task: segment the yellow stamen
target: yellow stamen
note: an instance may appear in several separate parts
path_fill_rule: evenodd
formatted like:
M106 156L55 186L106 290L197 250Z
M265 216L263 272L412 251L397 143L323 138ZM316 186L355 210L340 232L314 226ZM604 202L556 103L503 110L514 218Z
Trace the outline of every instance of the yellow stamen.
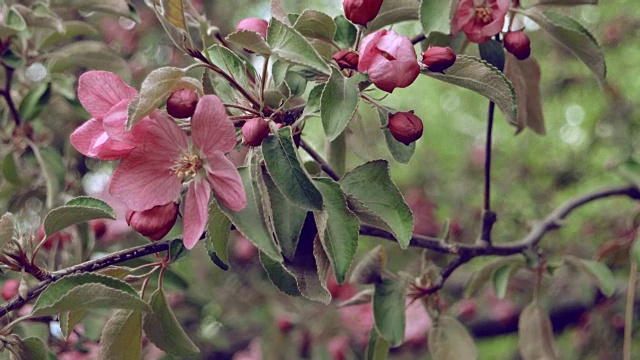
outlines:
M198 155L182 155L178 160L174 160L175 165L172 168L172 173L176 174L182 181L186 180L195 176L198 170L200 170L203 166L202 160L200 159Z

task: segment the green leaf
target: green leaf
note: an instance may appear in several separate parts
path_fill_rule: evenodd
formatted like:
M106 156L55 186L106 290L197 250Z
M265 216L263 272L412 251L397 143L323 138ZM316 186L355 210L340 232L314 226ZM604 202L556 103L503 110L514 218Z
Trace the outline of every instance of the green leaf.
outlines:
M532 8L523 13L533 20L556 40L564 46L583 62L593 73L596 77L600 85L603 87L606 75L606 64L603 52L594 36L578 22L570 17L551 11L542 11Z
M536 4L545 5L554 5L563 6L584 5L596 5L598 4L598 0L538 0Z
M270 7L272 16L280 21L284 23L287 23L287 13L284 9L283 7L282 0L270 0Z
M123 281L105 276L88 273L83 274L66 276L50 285L38 298L31 313L34 316L41 316L52 315L81 308L109 308L148 311L149 307L138 295L132 287Z
M434 322L428 333L428 347L433 360L442 360L465 359L473 360L477 358L477 349L472 337L464 326L456 318L446 315L440 315Z
M518 343L520 354L524 360L531 360L546 359L553 360L560 359L558 350L554 341L552 326L549 316L546 312L538 303L534 301L525 307L520 315L518 326L519 339Z
M196 354L200 352L198 348L184 331L167 302L163 289L159 287L151 296L149 301L152 311L144 315L142 324L145 334L153 344L168 354L176 356L188 356Z
M87 311L87 309L81 308L76 310L64 312L59 315L60 326L63 337L67 339L72 332L75 327L82 319L82 318Z
M48 56L47 66L51 73L65 73L77 68L89 68L93 70L102 70L114 72L126 82L131 78L131 72L126 61L105 44L98 41L85 40L73 42L58 48Z
M421 0L384 0L376 18L367 24L367 31L372 32L386 26L406 21L419 20L420 16ZM439 3L444 0L438 0Z
M271 212L274 231L278 243L281 246L283 255L289 259L294 258L298 242L304 223L307 212L288 200L276 186L266 169L261 169L263 179L268 194L268 205Z
M497 297L500 299L504 299L506 295L508 288L508 283L511 276L515 274L518 270L527 264L523 261L521 262L510 263L499 265L501 266L496 267L492 273L492 281L493 287Z
M262 265L271 281L281 292L294 297L301 296L300 290L298 288L296 279L281 263L274 260L262 252L261 251L259 257Z
M32 144L30 146L42 170L42 175L44 176L47 193L46 204L47 208L52 208L55 198L58 194L61 187L61 183L64 178L65 168L60 155L57 151L50 148L40 148L36 145Z
M311 181L307 174L302 167L295 147L291 133L291 128L287 126L281 129L275 134L270 135L262 141L262 149L266 166L275 184L287 199L304 209L311 210L322 210L322 195Z
M272 49L272 53L281 59L290 63L306 66L328 75L331 71L329 67L309 42L297 31L274 17L271 20L267 32L267 42Z
M44 223L44 228L46 237L69 226L83 222L96 219L110 219L115 220L115 212L107 203L101 200L90 197L78 197L68 201L62 206L52 210L45 216Z
M60 42L76 38L80 36L87 38L96 37L99 33L95 27L83 21L76 20L64 21L65 33L52 32L48 35L42 38L39 46L42 48L46 48L57 44Z
M480 56L481 54L481 59L486 61L490 64L497 68L498 70L503 71L505 64L505 51L503 45L499 42L493 39L491 39L478 45Z
M27 93L20 103L19 110L20 118L27 121L35 119L45 108L51 97L51 82L47 82L37 86Z
M613 274L609 268L603 263L591 260L587 260L568 255L564 257L564 261L578 270L588 275L591 280L599 287L603 295L610 298L615 292L615 279Z
M213 45L207 49L207 57L212 63L223 71L240 84L247 89L251 89L251 81L248 75L248 71L255 74L253 67L247 66L247 63L242 60L235 54L225 47L218 45Z
M388 125L389 113L382 110L378 108L378 114L387 147L395 160L402 163L408 163L415 151L416 143L414 142L409 145L405 145L405 144L398 141L394 138L387 126Z
M357 85L357 77L345 78L340 71L332 67L331 75L323 90L320 104L322 123L327 138L331 141L335 140L345 129L354 115L357 109L360 94Z
M183 0L162 0L162 5L164 12L164 18L172 25L176 28L188 33L188 30L185 15L185 11L183 3Z
M508 121L512 124L517 125L518 114L516 93L514 88L510 81L497 68L482 60L477 58L463 55L458 55L456 61L453 66L441 73L427 71L423 71L423 73L436 79L469 89L478 93L494 101L503 112Z
M464 288L464 296L468 298L472 296L487 282L492 278L494 271L498 268L506 265L508 266L518 264L526 264L523 258L519 256L512 256L510 257L502 257L485 263L481 268L474 271L466 282Z
M208 219L206 227L205 246L212 261L219 267L225 271L229 269L229 260L227 248L229 235L231 228L231 221L220 209L215 201L211 199L208 212Z
M19 32L25 30L27 26L25 19L22 16L17 10L13 8L9 8L4 20L0 25L0 38L7 38L18 33Z
M191 37L186 25L186 20L184 14L184 10L182 0L162 0L158 1L155 1L155 5L153 8L157 17L165 31L176 47L186 51L187 47L193 48Z
M15 223L14 218L12 213L6 212L0 219L0 254L7 243L8 244L12 240L15 228Z
M127 0L51 0L50 3L51 7L65 7L72 8L76 10L88 12L95 11L108 13L125 17L135 21L139 20L136 16L136 12L133 12Z
M333 40L337 43L343 48L349 48L353 46L355 42L357 35L357 30L355 26L342 15L340 15L336 17L335 16L334 21L336 25L336 32Z
M128 104L128 117L126 127L128 131L140 120L164 103L168 97L185 74L184 70L176 67L164 67L152 71L145 79L142 84L140 91L132 101Z
M49 9L48 7L41 4L37 4L32 8L20 4L16 4L11 7L19 12L23 17L28 27L39 28L48 28L53 29L59 33L65 32L64 24L60 17Z
M15 185L18 185L22 182L18 173L18 167L16 162L14 152L9 152L4 158L2 170L4 178L9 182Z
M191 251L185 247L182 239L173 239L170 243L168 251L169 255L169 263L175 263L181 259L186 258L186 255Z
M385 250L381 245L377 245L365 255L355 267L350 278L350 283L357 284L376 284L382 282L382 275L386 265L387 256Z
M365 356L365 360L386 360L391 346L389 342L380 336L374 327L370 332L369 340L367 346Z
M373 310L375 327L380 335L391 344L391 347L396 347L401 345L404 341L405 323L405 285L403 282L390 279L385 279L380 283L376 284L373 299Z
M285 74L285 78L284 80L290 90L291 96L294 97L303 95L306 89L307 84L307 80L303 76L298 73L294 71L289 71Z
M218 205L224 214L225 213L241 233L268 256L277 261L281 262L283 260L279 247L274 240L270 231L265 222L261 204L254 191L253 185L254 179L252 179L249 168L244 167L238 169L243 182L247 199L247 206L243 209L237 212L229 209L222 203L218 200Z
M269 46L265 40L261 35L254 31L246 30L238 30L226 36L226 40L244 48L257 54L263 56L268 56L271 54L271 50Z
M451 32L451 18L450 16L452 8L456 3L456 1L444 0L422 0L420 7L420 22L425 36L429 36L430 33L434 31L447 34Z
M9 346L9 350L11 351L10 360L49 360L49 355L45 344L40 338L34 337L28 337L20 340L15 345L11 344Z
M293 28L306 37L320 39L326 41L332 41L336 33L337 29L336 25L331 17L328 15L319 11L306 9L302 12L295 22Z
M359 201L362 205L368 209L387 225L389 230L397 240L401 248L407 248L412 236L413 216L401 193L391 179L387 162L383 160L376 160L360 166L348 173L340 180L340 184L345 193Z
M621 177L633 184L640 187L640 164L631 158L628 158L627 160L619 164L618 165L617 170Z
M141 360L142 333L142 313L138 311L122 310L117 310L105 325L100 340L100 351L98 360Z
M355 255L358 243L359 227L359 219L347 208L346 198L339 185L330 179L326 178L316 178L314 182L322 194L323 198L324 206L322 211L313 213L322 245L331 263L338 284L342 284L345 280L348 271Z
M513 85L517 95L518 106L517 133L526 127L530 128L535 132L541 135L546 135L542 106L540 88L540 80L541 74L539 64L533 57L523 60L518 60L511 54L507 52L504 74L510 80Z

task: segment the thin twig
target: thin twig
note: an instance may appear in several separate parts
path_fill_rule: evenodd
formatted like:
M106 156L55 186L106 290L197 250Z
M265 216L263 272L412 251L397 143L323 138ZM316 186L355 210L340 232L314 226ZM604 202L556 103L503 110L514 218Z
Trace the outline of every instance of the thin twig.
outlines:
M11 89L14 69L10 67L5 64L3 64L5 71L5 86L4 90L0 90L0 95L2 95L5 99L16 124L18 127L21 123L20 115L12 99L11 94Z
M340 177L337 172L333 170L331 166L310 146L303 140L301 140L300 145L319 165L321 169L335 181L339 181Z
M223 106L226 107L238 109L247 112L252 113L252 114L260 116L261 115L260 112L257 111L240 105L224 103Z
M426 40L426 37L424 33L421 33L411 38L411 43L414 44L414 45L423 41Z
M638 265L633 258L631 262L627 291L624 332L623 355L623 360L631 360L632 348L632 327L634 315L635 292L637 280Z

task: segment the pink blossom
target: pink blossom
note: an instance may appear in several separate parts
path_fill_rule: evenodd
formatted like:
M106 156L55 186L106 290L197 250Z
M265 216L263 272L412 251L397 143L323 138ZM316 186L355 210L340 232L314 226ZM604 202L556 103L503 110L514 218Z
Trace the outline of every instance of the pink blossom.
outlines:
M426 339L427 333L432 324L431 319L427 313L421 301L415 301L411 303L407 301L405 313L406 315L405 338L405 343L411 343L409 344L419 345L423 344Z
M228 117L220 100L216 96L210 95L200 99L191 121L192 142L190 147L188 135L167 115L161 112L155 112L150 115L151 121L136 136L141 144L129 153L114 171L110 185L110 192L124 201L127 207L134 211L142 211L174 201L180 194L184 182L190 181L184 205L184 231L183 242L188 249L193 248L202 234L206 225L208 204L212 187L224 205L234 211L238 211L244 208L247 202L243 185L237 169L225 155L236 146L235 128Z
M135 146L135 140L132 132L124 132L127 116L127 108L130 101L137 95L137 91L123 82L117 75L104 71L90 71L80 75L78 89L78 97L80 102L92 118L76 129L70 136L72 145L81 153L86 156L103 160L117 160L128 154Z
M469 41L476 43L482 43L488 40L493 36L499 33L503 27L505 16L509 8L510 0L461 0L459 3L452 21L452 32L455 36L461 29L465 33Z
M255 18L248 18L243 20L236 26L236 30L247 30L256 32L266 39L267 27L268 29L268 23L265 19Z
M393 30L389 30L383 29L368 35L364 38L360 47L360 60L358 64L358 71L367 73L372 82L383 91L392 92L396 87L403 88L412 84L420 73L420 67L417 61L417 56L414 48L409 38L399 35Z

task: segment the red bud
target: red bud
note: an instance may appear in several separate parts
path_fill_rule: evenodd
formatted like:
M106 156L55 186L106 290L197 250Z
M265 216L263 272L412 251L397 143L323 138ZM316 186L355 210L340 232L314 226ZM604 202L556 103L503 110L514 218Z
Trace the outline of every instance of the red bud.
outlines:
M242 133L244 140L245 144L249 146L259 146L264 138L268 136L270 131L268 122L261 118L253 118L247 121L246 121L242 128Z
M197 94L193 90L187 89L183 89L172 93L169 97L167 101L167 112L172 116L176 118L181 119L187 118L192 116L195 111L197 104L199 99Z
M126 217L126 221L131 227L142 235L154 240L160 240L169 232L175 223L178 213L178 204L174 202L163 205L159 205L147 210L141 211L137 211L127 210Z
M243 20L236 26L236 30L247 30L256 32L266 39L267 27L268 29L268 23L266 20L259 18L248 18Z
M453 65L456 60L456 55L451 48L447 47L442 47L434 46L428 48L422 55L422 63L427 66L428 70L435 72L442 72Z
M94 233L96 239L98 239L102 238L105 234L107 230L107 227L105 222L101 220L95 220L89 222L91 226Z
M43 243L42 247L47 250L51 250L55 246L61 248L65 244L71 241L71 235L67 232L56 232L47 238ZM44 238L45 234L43 226L41 225L38 230L37 243L40 243Z
M2 290L2 296L5 301L7 301L14 297L18 294L19 290L19 280L9 279L4 282L4 284Z
M343 0L343 7L346 18L355 24L365 26L377 16L382 4L383 0Z
M422 120L411 112L399 112L392 115L389 119L388 127L393 137L406 145L408 145L417 140L423 135L423 125Z
M277 325L279 330L283 333L287 333L291 331L293 329L294 325L292 321L287 317L281 317L277 319Z
M504 36L504 47L519 60L524 60L529 57L531 52L530 41L529 37L521 31L517 31L515 32L507 32Z
M337 63L341 70L346 69L350 69L357 70L359 58L359 55L355 51L349 50L342 50L335 53L331 58Z

